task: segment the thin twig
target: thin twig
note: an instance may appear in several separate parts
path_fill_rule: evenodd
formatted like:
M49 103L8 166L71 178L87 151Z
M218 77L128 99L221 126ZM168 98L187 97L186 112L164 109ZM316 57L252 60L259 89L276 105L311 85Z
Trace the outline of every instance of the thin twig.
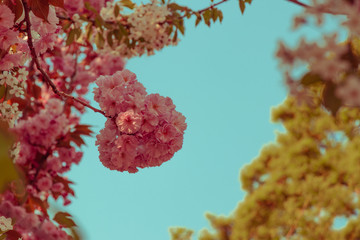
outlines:
M206 11L207 10L212 8L225 2L230 1L228 0L223 0L217 3L213 4L210 6L206 8L196 11L198 14L202 14L201 13Z
M53 82L51 80L47 74L42 68L39 62L34 46L32 41L31 24L29 14L29 7L27 4L26 0L22 0L22 1L24 8L26 27L26 31L28 36L27 41L32 57L33 60L37 68L41 73L44 79L49 86L50 86L54 93L62 98L67 98L79 103L86 107L87 107L94 111L102 114L106 117L109 117L101 110L93 107L85 102L59 90L57 88Z
M309 8L310 8L310 6L301 2L297 0L285 0L291 2L302 7Z
M310 202L310 198L306 198L302 207L301 210L300 216L297 218L295 224L292 225L286 236L286 240L289 240L290 238L294 233L300 220L300 219L304 214L305 209L308 208Z

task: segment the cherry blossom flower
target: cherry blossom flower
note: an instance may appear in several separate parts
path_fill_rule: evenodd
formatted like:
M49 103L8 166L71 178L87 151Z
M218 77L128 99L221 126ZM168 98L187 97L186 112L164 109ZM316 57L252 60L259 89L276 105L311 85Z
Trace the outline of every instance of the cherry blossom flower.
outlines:
M7 29L11 28L14 24L14 20L15 16L11 11L6 5L1 5L0 10L0 27L9 28Z

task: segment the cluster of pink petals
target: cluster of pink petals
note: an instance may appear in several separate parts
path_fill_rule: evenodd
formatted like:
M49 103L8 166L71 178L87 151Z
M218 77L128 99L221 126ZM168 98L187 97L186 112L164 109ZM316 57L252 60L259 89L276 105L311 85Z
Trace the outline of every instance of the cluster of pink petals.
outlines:
M97 75L95 76L106 75L111 75L118 71L123 70L124 68L125 63L121 57L117 55L115 55L111 53L107 53L103 54L100 54L91 62L90 67L91 71L92 71Z
M49 49L53 49L54 46L57 42L57 36L60 30L60 26L58 26L59 20L56 15L56 13L55 8L51 7L50 6L48 15L47 22L43 21L44 20L37 17L31 12L30 13L30 18L32 25L32 30L36 31L40 36L40 37L34 36L36 35L33 36L36 53L40 54L44 53Z
M24 43L24 41L18 38L18 33L10 28L13 27L15 16L11 11L6 5L1 5L0 8L0 52L5 52L0 57L0 70L10 70L10 69L24 64L25 58L24 53L19 52L15 53L16 52L9 52L9 50L12 45ZM19 50L23 47L19 47L17 49ZM26 48L26 52L28 51Z
M69 129L69 122L65 114L63 114L63 105L61 100L53 98L48 101L44 108L37 114L25 120L20 120L14 129L19 137L19 141L21 144L21 148L19 156L17 160L16 160L18 164L24 164L30 160L36 159L34 155L37 152L44 153L57 143L57 139L67 133Z
M11 201L5 200L0 203L0 216L5 216L5 217L13 219L15 223L14 228L18 232L22 233L23 239L40 240L67 240L70 238L65 231L55 225L51 221L47 220L42 220L40 216L36 215L37 214L27 212L24 207L12 205Z
M123 70L115 73L111 76L102 76L97 79L96 83L99 87L94 89L95 99L99 104L102 110L110 117L105 124L105 128L101 130L96 142L100 153L100 159L104 166L112 170L123 171L127 171L131 173L137 172L139 168L158 166L164 162L170 160L176 151L180 150L182 146L184 132L187 126L183 115L175 110L175 106L170 98L154 94L147 95L144 86L136 80L136 75L127 70Z
M64 6L68 14L72 15L76 13L88 13L92 14L92 12L86 9L84 5L85 2L87 2L99 12L100 12L101 8L105 7L107 2L113 2L113 0L86 0L88 1L82 0L75 0L77 1L71 0L64 0Z

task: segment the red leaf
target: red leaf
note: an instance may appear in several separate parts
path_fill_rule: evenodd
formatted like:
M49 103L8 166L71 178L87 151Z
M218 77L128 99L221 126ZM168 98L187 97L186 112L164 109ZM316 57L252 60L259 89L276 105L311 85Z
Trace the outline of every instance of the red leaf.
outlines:
M14 230L10 230L5 233L6 235L6 239L9 240L17 240L23 237L22 236L19 232L18 232Z
M70 135L71 141L72 141L79 147L80 147L84 144L85 144L84 140L81 138L79 133L71 133Z
M30 0L30 7L35 16L36 16L42 19L47 22L48 22L47 17L48 19L49 7L49 0Z
M31 211L38 210L40 209L43 214L44 212L45 216L48 216L47 210L49 206L47 202L35 197L31 196L28 199L28 204L27 204Z
M64 8L64 0L48 0L49 4L50 4L56 7Z
M333 116L335 116L337 112L342 105L342 103L341 99L338 98L335 93L336 89L336 85L333 83L329 81L330 82L327 82L323 90L322 96L323 100L323 104L325 107L325 108L329 110Z
M64 212L57 212L53 219L62 226L66 228L70 228L76 226L77 226L73 220L68 217L70 217L72 216L68 213Z
M69 187L69 184L73 184L73 182L69 180L59 176L55 176L54 179L55 182L61 182L64 186L64 190L70 194L74 196L75 196L75 194L73 190Z
M26 106L27 108L28 102L28 101L19 97L13 97L10 99L11 103L17 103L19 104L18 108L20 109L18 110L23 110Z
M74 133L77 133L81 135L87 135L89 136L94 132L90 130L90 127L92 126L88 125L78 125L74 127L76 128L75 129Z
M37 99L39 99L41 96L41 91L42 91L41 87L37 86L39 85L33 84L32 86L33 96Z
M15 15L15 17L14 22L15 22L22 16L23 12L23 6L20 0L5 0L4 2L11 10Z

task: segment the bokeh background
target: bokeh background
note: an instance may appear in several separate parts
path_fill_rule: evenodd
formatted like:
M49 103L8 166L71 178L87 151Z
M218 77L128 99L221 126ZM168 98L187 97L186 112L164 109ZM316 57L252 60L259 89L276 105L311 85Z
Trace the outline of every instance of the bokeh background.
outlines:
M247 7L245 15L241 15L237 0L233 0L220 5L225 17L222 23L213 24L210 29L204 24L194 27L195 19L187 20L185 35L176 47L165 48L154 56L135 58L128 61L127 68L136 73L139 81L146 87L148 92L171 97L180 112L186 116L188 127L186 131L183 147L171 160L156 168L141 169L137 174L131 174L111 171L103 166L99 160L94 137L85 139L87 146L83 146L84 156L79 166L74 166L68 177L75 182L76 197L67 209L75 218L86 240L111 239L134 240L169 240L168 228L174 226L185 226L196 231L209 226L204 216L205 212L228 215L245 196L239 181L239 170L257 156L262 146L274 140L276 130L281 130L281 126L270 122L271 107L280 104L286 96L286 91L275 55L278 39L285 39L289 42L295 42L299 35L291 32L291 18L301 8L284 0L254 0L252 5ZM104 125L105 119L102 115L89 111L83 118L82 123L92 125L96 135ZM190 6L193 10L208 7L210 0L183 0L176 2ZM87 99L92 99L93 95L89 94ZM314 34L310 28L308 34ZM98 105L92 100L93 106Z

